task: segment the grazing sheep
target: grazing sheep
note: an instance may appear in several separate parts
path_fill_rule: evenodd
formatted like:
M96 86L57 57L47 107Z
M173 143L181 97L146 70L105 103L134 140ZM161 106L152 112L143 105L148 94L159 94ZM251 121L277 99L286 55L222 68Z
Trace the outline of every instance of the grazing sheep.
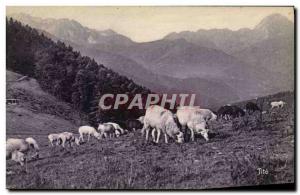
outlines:
M109 136L110 138L114 137L118 137L120 136L120 132L116 130L112 124L108 124L104 123L105 124L99 124L98 129L98 130L100 133L101 139L102 137L107 138Z
M97 132L96 129L90 126L83 126L79 127L79 131L78 129L80 135L79 139L80 141L84 141L84 140L83 136L86 135L88 135L88 142L89 140L91 135L98 139L98 140L101 139L100 133Z
M122 135L126 133L126 130L122 129L124 128L121 128L119 124L111 122L106 122L108 123L102 123L104 124L108 124L113 126L115 130L119 131L121 135Z
M239 107L235 105L231 106L233 107L233 117L238 118L236 117L241 117L245 116L245 111Z
M13 151L11 154L11 160L16 161L14 162L20 163L21 166L23 166L26 161L26 157L25 157L24 153L23 153L19 151Z
M224 105L226 106L222 106L217 112L218 114L218 118L222 118L226 120L229 120L233 118L240 117L244 116L245 115L245 111L237 106L233 105L234 106Z
M74 142L78 145L79 145L79 141L76 142L76 139L74 135L72 134L74 133L68 132L64 132L59 134L59 139L62 146L63 147L65 147L65 143L68 143L70 147L72 147L72 143L74 143Z
M203 138L207 141L209 140L208 134L209 130L209 129L205 128L207 127L207 125L205 121L199 122L199 120L197 119L193 120L193 119L187 123L187 127L190 129L191 129L197 134L201 134ZM190 139L194 140L194 136L193 138Z
M55 142L57 146L59 143L59 134L49 134L48 137L49 143L50 141L51 146L55 146L54 145Z
M276 108L274 107L278 108L282 108L286 103L282 101L276 101L278 102L275 101L270 103L271 107L271 109Z
M36 141L36 140L31 137L29 137L24 140L33 148L37 151L39 151L39 147Z
M188 128L190 130L191 134L191 141L194 141L194 134L200 134L204 137L207 142L208 140L208 129L206 129L207 124L205 123L209 120L216 120L216 115L211 111L207 109L201 109L198 107L186 106L182 106L184 107L178 107L177 110L177 115L178 121L183 128L184 129Z
M50 134L48 136L49 141L51 145L51 146L55 146L52 144L56 143L56 145L62 145L62 147L65 147L65 143L69 143L70 147L71 147L73 142L75 142L76 145L80 145L80 141L79 138L74 136L73 133L67 132L62 132L64 133L60 133Z
M37 143L33 138L30 137L25 139L13 138L9 138L6 142L6 158L11 158L13 153L15 155L14 158L16 158L16 159L23 155L19 154L21 153L16 153L16 151L23 153L25 155L29 153L30 151L34 151L35 153L36 154L32 157L38 157L39 155L39 147Z
M158 143L160 138L161 132L164 134L165 138L165 143L168 143L168 137L169 137L173 138L176 142L181 143L183 143L183 134L179 129L173 117L173 116L172 112L162 107L155 105L153 105L147 108L144 120L144 125L142 131L143 132L147 131L146 132L146 141L148 141L149 133L151 129L151 128L156 129L152 131L152 135L155 139L154 132L157 132L157 136L156 140L154 139L155 142Z
M218 118L218 119L222 119L229 120L232 113L233 112L232 109L231 105L226 105L221 107L220 107L217 112Z
M247 112L250 113L252 113L256 111L261 111L261 110L256 103L252 102L248 102L245 107Z
M135 131L139 129L142 129L143 125L139 120L134 119L130 119L126 121L126 128L131 131Z

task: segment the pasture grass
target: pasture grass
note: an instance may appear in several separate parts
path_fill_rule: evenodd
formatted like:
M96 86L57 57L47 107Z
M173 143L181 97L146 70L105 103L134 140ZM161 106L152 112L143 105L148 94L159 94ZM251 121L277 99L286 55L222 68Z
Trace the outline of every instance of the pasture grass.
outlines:
M256 113L229 121L217 121L209 124L211 129L209 142L200 137L196 137L196 141L182 144L173 143L165 144L162 137L158 145L151 142L145 143L138 130L118 138L104 139L100 141L93 139L88 143L73 148L49 147L47 136L51 128L45 130L36 135L32 129L25 134L21 134L17 137L33 136L38 142L41 147L40 158L36 160L29 160L26 166L22 167L14 162L7 160L6 184L8 189L200 189L274 184L289 183L294 183L294 122L293 101L285 100L289 105L280 110L269 111L261 117ZM258 168L268 169L268 175L258 175ZM6 133L16 135L17 131L12 124L8 126L13 129ZM15 122L8 120L8 124Z

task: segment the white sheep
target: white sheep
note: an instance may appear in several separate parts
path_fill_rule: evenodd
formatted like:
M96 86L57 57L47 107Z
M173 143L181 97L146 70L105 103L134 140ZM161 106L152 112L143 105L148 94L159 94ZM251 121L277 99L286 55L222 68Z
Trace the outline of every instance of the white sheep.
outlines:
M34 151L35 153L34 157L38 157L39 155L39 147L37 143L33 138L30 137L25 139L13 138L9 138L6 142L6 158L11 158L13 154L15 159L22 158L19 156L23 156L19 153L16 153L16 151L23 153L24 155L29 153L30 151Z
M69 144L71 147L74 142L76 145L80 145L80 141L78 137L74 136L73 133L67 132L62 132L64 133L59 133L49 134L48 137L49 141L51 145L51 146L55 146L52 144L56 143L56 145L62 145L62 147L65 147L65 143L69 143Z
M207 127L207 125L206 121L199 121L199 119L197 118L193 118L195 119L191 119L187 124L187 127L192 130L193 134L193 136L191 136L191 140L194 141L194 133L199 134L201 134L207 142L209 140L208 135L209 129L205 128Z
M36 141L36 140L31 137L29 137L24 140L33 148L38 151L39 151L39 147Z
M78 129L80 135L79 140L80 141L84 141L84 140L83 136L86 135L88 135L88 142L89 140L91 135L98 139L98 140L102 138L101 137L100 133L97 132L96 129L90 126L83 126L79 127L79 131Z
M114 137L118 137L120 136L120 132L116 130L112 124L109 124L105 123L103 124L99 124L98 129L99 133L100 131L101 139L102 137L107 138L109 136L110 138Z
M278 102L275 101L270 103L271 107L271 109L276 108L274 107L279 108L281 108L287 103L282 101L276 101Z
M14 162L20 163L21 166L23 166L26 161L26 159L25 154L19 151L13 151L11 154L11 160L16 161Z
M164 134L165 138L165 142L168 143L168 137L169 137L173 138L176 142L181 143L183 143L184 139L183 138L183 134L179 129L173 117L173 116L172 112L160 106L154 105L153 105L147 108L144 120L144 125L142 131L143 132L147 131L146 132L146 141L148 141L149 133L152 128L153 128L152 133L152 137L154 137L155 139L154 133L157 132L157 136L156 140L154 139L155 142L158 143L160 138L161 132Z
M109 124L113 126L115 130L120 132L120 136L121 135L125 134L127 130L125 130L121 127L120 126L119 124L111 122L107 122L102 124Z
M53 134L49 134L48 137L49 143L50 141L51 146L55 146L54 145L55 142L57 146L59 143L59 134L57 133Z
M207 142L209 140L208 135L208 131L210 131L206 128L207 124L206 122L210 120L216 120L217 116L211 111L207 109L200 109L200 107L184 106L182 107L178 107L176 112L178 120L181 125L185 130L186 127L190 130L191 134L191 141L194 141L194 135L195 133L200 134L204 137Z
M72 134L74 133L68 132L64 132L59 134L59 139L61 142L62 147L65 147L65 143L68 143L70 147L72 147L72 143L74 143L74 141L77 145L81 145L80 144L78 140L76 142L76 139L74 135Z

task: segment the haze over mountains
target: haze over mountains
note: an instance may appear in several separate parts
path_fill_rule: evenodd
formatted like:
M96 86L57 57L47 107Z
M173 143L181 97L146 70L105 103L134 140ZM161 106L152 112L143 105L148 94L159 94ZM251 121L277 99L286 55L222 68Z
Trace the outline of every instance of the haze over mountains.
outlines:
M65 19L43 19L24 14L13 14L13 18L40 30L45 31L46 35L55 40L59 39L69 44L83 54L91 57L106 66L157 92L169 93L176 92L192 92L197 94L197 102L204 106L218 106L222 104L288 90L293 90L294 74L294 24L286 18L278 14L271 15L265 18L253 29L246 28L235 31L224 29L199 30L195 32L186 31L177 33L171 33L160 40L142 43L135 42L130 39L111 30L100 31L88 28L73 20Z

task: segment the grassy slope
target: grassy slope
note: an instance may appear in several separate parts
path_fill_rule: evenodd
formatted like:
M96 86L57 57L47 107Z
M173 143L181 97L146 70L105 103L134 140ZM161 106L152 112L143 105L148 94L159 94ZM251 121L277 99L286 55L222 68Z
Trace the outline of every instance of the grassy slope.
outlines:
M244 119L237 119L232 122L216 122L211 124L212 130L210 141L206 142L201 138L192 143L187 143L180 145L173 143L165 144L161 138L161 144L144 143L138 131L121 137L98 141L93 139L90 143L84 144L78 147L65 149L59 148L49 148L45 134L60 130L75 129L79 126L65 119L64 114L60 117L38 112L34 113L27 107L17 106L13 110L7 109L7 136L14 134L24 138L25 132L37 139L41 147L41 159L29 162L26 167L22 167L11 161L7 161L7 170L13 170L12 174L7 175L7 187L11 189L33 188L70 189L78 188L83 189L97 188L106 189L173 189L177 188L184 189L196 189L276 183L294 182L294 138L293 127L294 107L292 94L282 97L289 104L280 111L270 112L263 116L263 121L259 123L259 117L256 115L244 117ZM269 175L257 175L257 167L268 169ZM36 127L31 127L28 122L34 118ZM267 97L273 100L280 97ZM264 101L265 108L269 102ZM17 115L24 112L21 116Z
M7 84L7 98L14 98L19 99L19 105L6 105L6 133L7 137L22 137L34 136L32 137L44 136L50 132L56 132L71 131L76 132L78 125L86 123L80 120L79 113L75 111L70 105L58 100L53 96L43 91L35 79L30 78L19 82L13 82L22 77L22 75L9 71L6 72Z

